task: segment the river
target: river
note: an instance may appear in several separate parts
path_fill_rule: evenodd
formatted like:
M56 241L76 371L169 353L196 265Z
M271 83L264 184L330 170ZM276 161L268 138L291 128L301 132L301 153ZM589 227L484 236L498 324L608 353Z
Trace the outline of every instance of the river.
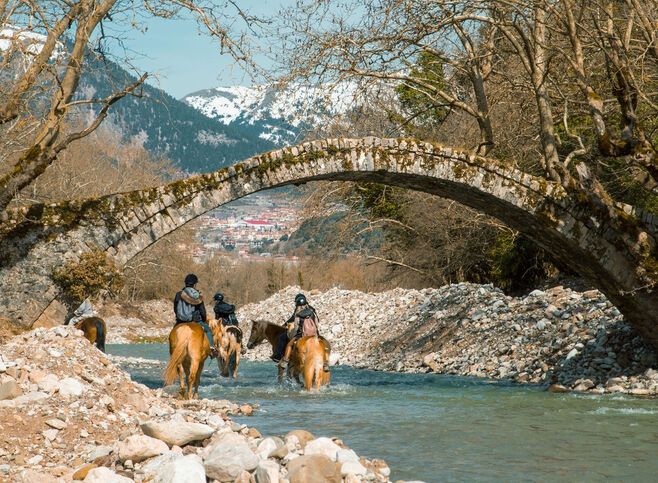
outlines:
M537 386L523 386L472 378L424 374L385 373L340 366L332 368L332 384L318 393L307 394L292 384L279 385L275 381L274 363L242 361L237 382L219 378L216 363L206 364L200 387L200 397L257 403L261 406L254 416L233 418L259 429L263 435L283 435L292 429L303 428L318 436L332 436L340 438L360 455L385 459L392 471L391 479L419 479L427 482L454 481L597 481L605 479L622 481L656 481L658 473L658 400L640 399L617 395L605 396L548 393ZM109 354L159 360L159 365L123 365L134 379L152 388L161 387L161 372L168 357L168 346L159 344L107 345Z

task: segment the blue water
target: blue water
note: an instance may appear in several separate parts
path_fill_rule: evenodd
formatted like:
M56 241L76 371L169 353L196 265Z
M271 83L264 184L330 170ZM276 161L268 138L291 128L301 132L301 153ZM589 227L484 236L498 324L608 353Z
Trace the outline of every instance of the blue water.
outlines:
M273 363L242 361L237 382L219 378L215 361L206 364L200 387L200 397L259 403L260 409L253 417L233 418L257 428L265 435L283 435L292 429L304 428L319 436L337 436L362 456L385 459L392 470L391 479L419 479L427 482L454 481L658 481L658 401L620 396L591 396L547 393L539 387L515 385L462 377L387 373L340 367L332 368L332 384L318 393L307 394L292 384L279 385L275 381L276 368ZM166 361L169 351L165 345L109 345L109 354L141 357ZM151 387L161 387L162 364L156 367L125 366L134 379Z

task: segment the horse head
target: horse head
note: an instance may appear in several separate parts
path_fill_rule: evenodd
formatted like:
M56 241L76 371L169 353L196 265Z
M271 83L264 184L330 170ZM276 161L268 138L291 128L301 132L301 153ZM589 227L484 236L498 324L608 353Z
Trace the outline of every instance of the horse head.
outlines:
M252 325L249 339L247 345L247 349L252 349L266 339L266 334L267 322L260 320L252 320Z

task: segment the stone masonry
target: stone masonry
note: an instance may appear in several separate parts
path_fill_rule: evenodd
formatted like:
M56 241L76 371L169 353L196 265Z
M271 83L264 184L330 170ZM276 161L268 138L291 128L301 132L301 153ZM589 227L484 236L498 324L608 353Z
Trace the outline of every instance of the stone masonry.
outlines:
M37 205L11 213L0 221L0 238L4 241L0 256L0 310L15 324L28 329L58 295L58 290L51 278L53 270L95 248L103 250L120 266L162 237L209 210L255 192L275 187L319 180L370 181L422 191L454 200L493 216L525 234L598 287L654 346L658 347L658 296L652 292L657 276L644 268L644 261L654 262L658 221L650 215L636 213L631 206L620 206L611 213L547 180L524 173L503 162L477 156L469 152L414 140L367 137L359 139L330 139L310 142L256 156L234 166L147 190L51 205Z

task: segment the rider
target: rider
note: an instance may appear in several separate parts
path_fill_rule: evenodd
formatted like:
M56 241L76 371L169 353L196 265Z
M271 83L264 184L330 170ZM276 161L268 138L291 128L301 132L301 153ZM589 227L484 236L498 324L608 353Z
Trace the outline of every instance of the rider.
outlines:
M288 330L280 336L278 349L278 353L271 358L275 361L278 354L280 363L287 363L294 345L302 336L303 328L303 320L308 317L312 318L318 330L319 337L319 318L316 311L308 302L304 294L300 293L295 296L295 308L292 315L286 322ZM323 371L330 371L326 361L323 366ZM328 343L326 339L322 338Z
M73 317L64 323L67 325L75 325L79 321L85 318L90 317L98 315L87 297L81 304L73 313Z
M235 314L235 306L231 304L224 302L224 295L218 292L214 296L215 303L214 307L215 319L220 320L223 326L239 326L237 318Z
M275 362L279 363L283 357L286 347L291 339L290 335L295 336L297 331L294 327L288 327L289 324L294 323L296 314L302 310L302 304L307 304L305 296L301 293L296 295L295 300L295 308L293 314L284 324L288 329L280 335L276 349L271 358Z
M185 288L176 293L173 303L174 305L174 311L176 318L176 325L180 323L196 322L202 327L207 336L210 347L210 357L215 358L218 354L210 328L207 323L207 318L206 311L202 295L195 287L198 282L198 277L194 274L190 273L184 278Z

